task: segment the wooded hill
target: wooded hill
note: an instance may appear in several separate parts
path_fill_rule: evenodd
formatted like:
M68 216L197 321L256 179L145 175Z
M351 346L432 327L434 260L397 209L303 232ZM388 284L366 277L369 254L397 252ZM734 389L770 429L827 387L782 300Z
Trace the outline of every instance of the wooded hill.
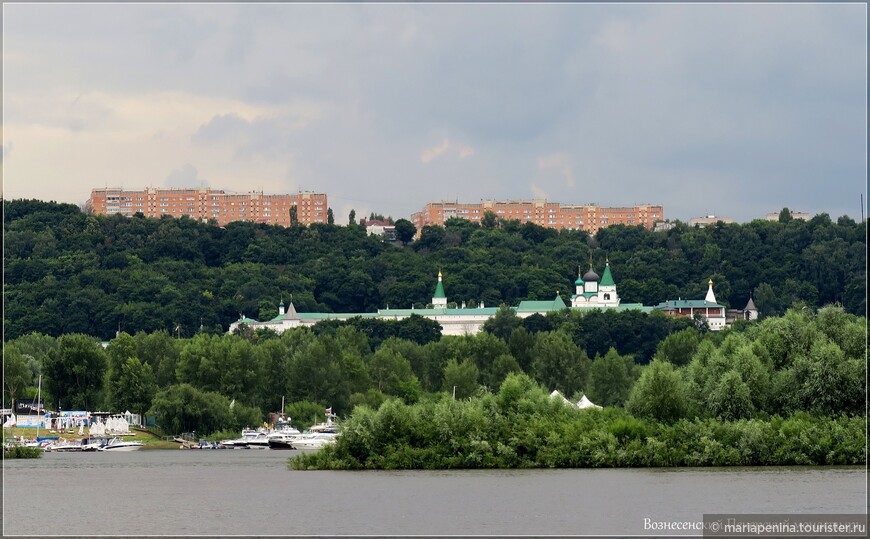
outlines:
M848 313L863 314L866 309L866 225L843 216L834 223L826 213L807 221L789 219L786 210L779 222L760 221L695 228L679 223L671 230L656 233L639 227L612 226L592 235L577 231L557 231L514 221L491 222L487 228L456 218L443 227L425 226L418 240L403 247L368 235L360 225L322 225L283 227L240 222L221 227L188 219L84 215L76 206L32 200L4 201L4 327L6 340L32 332L56 336L78 332L109 340L119 328L129 333L165 330L179 337L222 332L241 314L262 320L276 315L278 301L293 302L298 311L369 312L385 307L422 307L430 303L439 268L443 273L445 290L451 302L517 305L522 299L552 299L557 291L568 301L580 266L586 270L591 259L599 272L608 258L622 301L654 305L671 298L704 298L708 278L712 278L718 301L742 309L751 294L762 315L781 314L797 300L811 307L840 302Z

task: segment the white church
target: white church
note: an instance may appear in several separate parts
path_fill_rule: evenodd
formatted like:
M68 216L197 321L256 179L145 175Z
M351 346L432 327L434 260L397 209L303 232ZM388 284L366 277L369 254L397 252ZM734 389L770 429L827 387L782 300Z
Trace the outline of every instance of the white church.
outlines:
M702 300L670 300L655 306L645 306L639 303L627 304L620 301L608 260L601 277L592 269L591 263L588 271L576 279L574 293L568 306L557 291L554 300L527 300L512 308L521 319L536 314L545 314L569 308L573 310L638 310L643 312L660 311L673 316L693 316L697 314L705 318L711 330L720 330L726 326L725 307L716 302L711 279L706 299ZM279 305L279 314L273 319L261 322L242 315L228 327L230 334L244 324L253 329L268 328L280 333L298 327L309 327L323 320L346 320L357 317L387 320L401 320L415 314L432 320L441 325L443 335L473 335L480 331L484 323L499 310L494 307L466 307L464 303L460 307L449 308L441 274L440 270L430 307L421 309L381 309L373 313L298 313L292 302L285 308L283 299Z

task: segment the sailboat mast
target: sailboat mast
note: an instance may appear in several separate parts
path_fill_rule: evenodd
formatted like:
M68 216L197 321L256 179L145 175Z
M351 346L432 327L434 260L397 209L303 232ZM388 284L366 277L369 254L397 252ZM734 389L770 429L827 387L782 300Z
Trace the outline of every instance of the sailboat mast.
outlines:
M37 415L41 414L40 413L41 405L41 373L38 379L38 387L37 410ZM37 423L37 427L36 436L38 440L39 434L39 428L42 420L38 418Z

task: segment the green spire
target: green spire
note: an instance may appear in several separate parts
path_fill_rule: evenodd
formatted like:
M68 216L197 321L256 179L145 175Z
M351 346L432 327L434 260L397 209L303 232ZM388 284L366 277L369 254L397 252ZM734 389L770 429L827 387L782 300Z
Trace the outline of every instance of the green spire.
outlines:
M609 265L609 261L607 261L605 269L603 275L600 282L600 286L615 286L615 283L613 279Z
M446 299L446 297L443 286L442 281L442 275L439 270L438 276L438 280L435 292L432 299L439 299L443 298Z

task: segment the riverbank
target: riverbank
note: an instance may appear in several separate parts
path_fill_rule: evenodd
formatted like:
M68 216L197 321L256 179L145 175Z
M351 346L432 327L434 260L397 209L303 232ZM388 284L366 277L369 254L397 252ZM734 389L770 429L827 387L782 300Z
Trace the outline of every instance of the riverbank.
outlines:
M143 443L142 449L177 449L180 445L177 441L171 440L164 440L159 436L151 432L133 428L134 436L124 436L123 439L131 441L138 441ZM27 440L33 440L37 437L37 432L35 428L21 428L15 427L11 428L3 427L3 445L5 446L7 439L19 439L22 437ZM88 429L84 429L83 434L79 435L77 429L72 432L54 432L44 429L39 429L39 438L56 437L68 440L77 440L88 437L89 433Z

